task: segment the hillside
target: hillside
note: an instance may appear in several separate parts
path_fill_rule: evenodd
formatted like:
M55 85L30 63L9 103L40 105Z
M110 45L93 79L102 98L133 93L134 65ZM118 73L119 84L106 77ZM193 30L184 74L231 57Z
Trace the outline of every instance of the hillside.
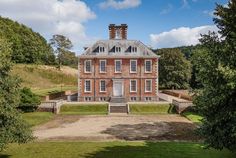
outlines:
M15 64L13 68L12 73L19 76L22 80L22 87L27 86L25 87L30 87L34 92L40 95L45 95L45 94L57 91L64 90L76 90L77 88L77 69L72 68L65 66L62 67L61 71L60 71L56 68L52 66L40 65L33 65L19 64Z
M47 43L46 39L38 33L34 31L30 28L25 25L19 23L10 19L6 18L4 18L0 16L0 37L4 39L11 44L12 54L12 60L16 63L35 63L50 64L54 64L55 62L55 57L52 50L51 46Z

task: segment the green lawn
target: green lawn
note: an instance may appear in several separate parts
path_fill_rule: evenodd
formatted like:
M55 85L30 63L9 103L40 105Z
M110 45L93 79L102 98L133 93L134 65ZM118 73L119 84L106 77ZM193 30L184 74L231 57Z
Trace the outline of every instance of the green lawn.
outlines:
M131 114L164 114L173 113L173 106L169 104L130 104L130 110Z
M35 126L46 122L50 120L54 117L54 114L49 112L32 112L28 113L23 113L22 116L23 114L23 118L28 124L29 122L30 126Z
M103 115L107 114L107 106L109 105L105 104L85 104L81 105L77 104L79 105L65 104L67 105L63 105L60 110L60 114L78 115Z
M195 123L200 124L201 122L202 116L199 115L193 112L183 112L185 113L181 114L191 121Z
M31 143L20 145L15 144L11 144L7 150L1 153L0 158L7 158L9 157L14 158L74 158L235 158L236 155L234 155L228 151L224 150L223 151L209 150L203 149L203 145L195 143L171 142L34 142L36 143Z
M41 96L45 96L51 94L57 93L62 91L71 90L76 90L79 88L76 86L66 86L60 87L60 86L58 87L49 88L41 89L34 89L33 92L38 95Z

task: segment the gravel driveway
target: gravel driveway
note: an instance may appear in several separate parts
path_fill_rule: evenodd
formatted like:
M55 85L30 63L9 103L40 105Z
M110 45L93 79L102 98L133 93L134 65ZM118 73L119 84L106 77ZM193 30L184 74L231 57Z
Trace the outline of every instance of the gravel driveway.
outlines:
M120 115L98 116L61 116L59 115L53 120L34 129L34 136L38 137L39 140L86 140L90 141L119 140L191 140L191 141L200 139L194 134L194 130L197 126L185 118L178 115L157 115L153 116L133 115Z

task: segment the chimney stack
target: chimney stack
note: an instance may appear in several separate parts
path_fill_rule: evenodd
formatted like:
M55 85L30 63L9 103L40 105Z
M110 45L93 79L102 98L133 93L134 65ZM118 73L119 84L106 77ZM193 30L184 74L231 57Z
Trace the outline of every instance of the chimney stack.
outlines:
M127 39L127 28L128 28L127 24L116 25L114 24L110 24L109 27L109 39L123 39L121 40Z

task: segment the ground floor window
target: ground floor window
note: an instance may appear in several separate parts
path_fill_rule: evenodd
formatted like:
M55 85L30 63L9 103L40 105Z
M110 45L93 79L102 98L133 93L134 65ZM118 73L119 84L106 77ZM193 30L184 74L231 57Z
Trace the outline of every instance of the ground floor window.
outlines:
M137 80L130 80L130 92L137 92Z
M150 79L146 79L145 82L145 92L152 92L152 80Z
M85 80L84 92L91 92L91 80Z
M105 80L101 80L100 83L100 92L106 92L106 84Z

